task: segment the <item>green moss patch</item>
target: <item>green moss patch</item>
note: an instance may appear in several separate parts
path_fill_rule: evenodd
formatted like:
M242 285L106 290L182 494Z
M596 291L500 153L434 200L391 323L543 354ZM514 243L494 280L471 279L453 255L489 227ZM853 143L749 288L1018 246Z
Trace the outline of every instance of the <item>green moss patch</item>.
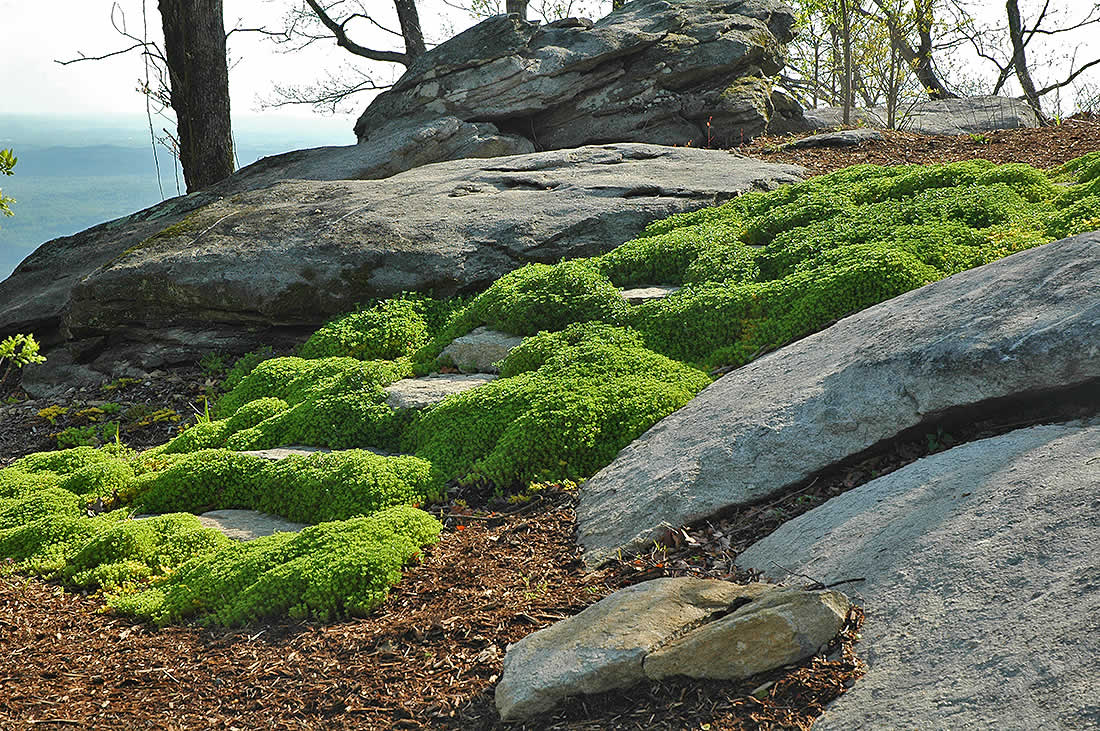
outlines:
M365 615L385 598L389 587L400 579L401 567L416 555L421 547L439 540L440 524L424 512L399 506L367 517L312 526L297 534L277 534L245 543L231 544L195 558L142 592L112 596L108 601L114 608L164 624L199 614L204 621L232 626L271 616L314 617L325 620L344 615Z
M598 323L572 325L559 333L543 333L526 341L501 364L505 378L449 398L427 413L410 432L407 445L446 475L464 481L482 480L504 488L533 481L586 477L610 461L618 451L662 417L681 407L711 381L706 374L646 349L636 333Z

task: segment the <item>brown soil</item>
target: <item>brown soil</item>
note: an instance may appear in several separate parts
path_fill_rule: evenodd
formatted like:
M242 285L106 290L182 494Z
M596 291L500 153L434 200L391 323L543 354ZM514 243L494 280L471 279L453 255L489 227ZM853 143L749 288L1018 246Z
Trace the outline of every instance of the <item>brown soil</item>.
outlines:
M760 137L736 150L741 153L771 162L786 162L804 166L813 174L820 174L857 164L893 165L942 163L973 159L985 159L998 164L1018 162L1045 169L1053 168L1082 155L1100 150L1100 115L1083 114L1064 120L1060 125L1038 128L1023 128L990 132L979 135L933 136L888 130L882 131L884 141L870 141L851 148L794 150L781 150L780 146L791 139L787 137Z
M353 728L357 729L432 728L476 729L501 727L492 696L507 644L576 612L621 587L654 577L688 575L749 582L732 564L737 553L782 523L831 497L937 449L1020 425L977 422L966 428L901 440L855 463L843 466L778 500L668 533L664 546L596 572L583 571L574 542L573 492L549 488L538 500L506 515L474 490L461 495L474 509L454 503L433 508L447 527L439 545L425 550L381 608L369 617L329 625L284 621L225 631L188 626L159 629L102 611L102 601L30 577L0 575L0 728ZM577 729L807 729L828 703L857 681L865 669L854 653L862 614L855 613L832 649L803 663L740 683L683 681L645 684L624 691L574 700L530 728ZM999 162L1020 161L1047 168L1100 147L1100 122L1082 117L1052 128L989 133L987 144L968 137L934 138L887 131L886 140L844 150L774 152L777 140L758 140L740 151L765 159L798 163L818 173L857 163L924 163L983 157ZM51 403L0 404L0 465L28 452L54 447L54 434L90 402L106 400L189 413L211 385L199 367L168 370L111 397L90 391L68 394L69 413L52 426L36 413ZM123 431L123 440L140 446L162 442L179 428L179 423L156 423ZM858 594L858 582L840 589Z

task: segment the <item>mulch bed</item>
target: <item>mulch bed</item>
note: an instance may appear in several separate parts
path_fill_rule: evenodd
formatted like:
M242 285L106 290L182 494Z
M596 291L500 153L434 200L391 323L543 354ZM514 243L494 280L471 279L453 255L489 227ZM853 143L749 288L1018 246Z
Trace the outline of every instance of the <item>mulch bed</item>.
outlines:
M283 621L230 630L186 626L160 629L101 612L100 601L38 580L15 575L0 578L0 728L39 728L344 728L367 729L410 728L488 729L501 727L492 696L507 645L584 607L631 581L620 571L583 572L573 540L573 494L561 490L534 511L490 521L452 518L441 543L424 551L420 563L410 567L386 603L370 617L328 625ZM676 729L710 724L711 729L808 728L823 706L855 682L864 670L852 649L862 617L857 613L828 655L740 683L678 681L652 684L566 703L556 715L517 728L570 729Z
M760 137L736 149L740 153L766 161L792 163L803 166L812 174L822 174L855 164L893 165L942 163L974 159L985 159L998 164L1018 162L1044 169L1053 168L1082 155L1100 150L1100 115L1080 114L1048 127L1000 130L973 136L931 136L899 131L881 130L885 140L864 142L851 148L819 148L803 150L783 150L778 148L793 137Z
M474 491L466 496L474 510L453 503L435 508L447 527L439 544L424 550L385 603L369 617L332 624L278 621L229 630L182 626L160 629L102 611L102 601L41 580L0 573L0 728L180 728L375 729L408 728L484 729L501 727L492 699L507 644L578 611L621 587L659 576L699 576L741 581L755 580L734 567L736 553L784 522L834 496L940 448L1050 417L1017 413L1015 423L992 420L900 440L774 500L673 532L650 553L628 558L598 572L584 572L574 542L574 493L563 489L545 489L536 502L505 515ZM824 654L743 683L682 681L643 684L623 691L573 700L537 723L512 728L571 729L808 729L825 705L855 683L865 670L855 653L862 613L854 612L837 643ZM760 139L738 150L762 159L798 163L817 173L859 163L927 163L983 157L998 162L1020 161L1048 168L1100 147L1100 120L1075 117L1054 128L987 133L986 141L885 132L887 140L839 150L776 151L777 139ZM211 384L200 368L169 369L108 398L92 391L68 394L65 405L81 407L99 399L166 408L188 415ZM23 454L53 447L64 420L51 426L36 414L49 403L0 404L0 466ZM134 447L162 443L179 429L179 423L161 423L122 434ZM858 581L838 588L858 596ZM801 577L801 583L812 586L819 577Z

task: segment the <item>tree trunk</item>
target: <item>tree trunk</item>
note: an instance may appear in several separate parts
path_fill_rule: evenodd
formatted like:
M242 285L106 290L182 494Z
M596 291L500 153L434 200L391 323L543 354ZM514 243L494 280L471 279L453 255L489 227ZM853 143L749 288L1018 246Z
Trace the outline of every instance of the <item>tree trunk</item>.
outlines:
M510 14L515 13L519 15L522 20L527 20L527 0L506 0L506 12Z
M842 122L844 126L850 125L852 104L852 53L850 32L851 28L850 24L851 18L849 5L847 0L840 0L841 18L841 36L843 56L843 69L842 92L843 96L842 107Z
M933 68L931 31L933 16L932 2L928 0L916 0L914 7L919 40L919 46L916 50L910 45L902 31L900 20L882 0L874 0L885 19L890 35L892 45L906 62L931 99L957 98L957 95L947 89L938 78Z
M403 36L407 55L410 62L427 51L421 27L417 8L414 0L394 0L395 7L399 18L400 29Z
M1020 13L1017 0L1007 0L1006 7L1008 19L1009 33L1013 49L1012 66L1024 92L1025 98L1040 120L1045 120L1041 107L1039 96L1027 66L1022 24Z
M188 193L201 190L229 176L234 171L234 164L222 0L159 0L158 5L161 14L165 41L165 53L170 79L170 100L177 119L179 154Z

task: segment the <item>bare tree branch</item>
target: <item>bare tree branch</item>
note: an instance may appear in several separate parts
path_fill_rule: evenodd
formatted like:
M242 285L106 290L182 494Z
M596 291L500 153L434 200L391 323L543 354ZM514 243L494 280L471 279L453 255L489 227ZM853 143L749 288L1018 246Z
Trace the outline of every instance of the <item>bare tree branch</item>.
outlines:
M1052 84L1036 91L1037 96L1042 96L1050 92L1068 85L1074 81L1082 72L1096 65L1100 64L1100 57L1075 70L1064 80L1058 83Z
M322 23L332 34L336 39L338 45L353 54L371 60L401 64L407 66L411 59L408 54L394 51L382 51L366 48L351 40L346 33L345 26L347 22L341 23L336 22L316 0L305 0Z
M60 65L68 65L84 61L98 61L124 54L139 48L146 48L152 44L144 42L138 42L129 47L97 56L88 56L83 53L78 51L79 57L74 59L64 60L53 60Z

